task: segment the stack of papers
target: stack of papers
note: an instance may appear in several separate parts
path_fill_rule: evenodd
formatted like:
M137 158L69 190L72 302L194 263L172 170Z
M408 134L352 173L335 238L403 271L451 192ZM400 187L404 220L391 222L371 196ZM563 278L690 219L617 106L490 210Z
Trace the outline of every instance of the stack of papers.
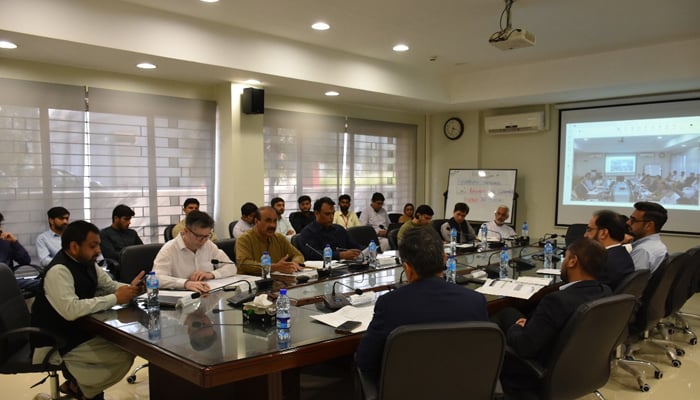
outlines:
M323 261L317 260L308 260L304 262L305 267L309 268L318 269L322 269L323 267ZM331 263L331 268L339 268L345 266L345 265L341 263L337 260L333 260Z
M559 276L562 270L554 268L544 269L545 268L542 269L538 269L536 272L536 273L541 274L551 275L555 275Z
M241 287L247 291L248 287L247 283L241 282L237 283L234 285L230 285L234 282L242 280L249 282L252 286L253 290L255 290L255 281L262 279L258 276L242 275L233 275L235 276L204 281L208 284L211 290L226 286L237 287L243 286ZM160 288L159 295L178 297L190 296L194 292L187 290L174 290L164 289ZM138 297L139 298L146 298L146 292Z
M347 321L357 321L361 323L361 325L351 331L357 333L366 331L373 316L374 307L369 306L363 307L357 307L350 305L344 307L333 313L314 315L311 318L335 328Z
M529 299L531 297L550 282L544 283L541 280L542 284L533 282L531 277L522 277L515 281L509 279L497 280L489 279L479 288L475 291L485 294L510 297L525 299ZM537 280L541 278L533 278Z

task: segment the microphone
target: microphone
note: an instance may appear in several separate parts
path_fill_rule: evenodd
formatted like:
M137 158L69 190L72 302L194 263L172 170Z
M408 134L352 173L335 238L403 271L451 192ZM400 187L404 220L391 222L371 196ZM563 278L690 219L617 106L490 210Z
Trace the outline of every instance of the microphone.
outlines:
M239 306L249 301L253 300L255 296L252 290L252 285L246 280L239 280L221 288L213 289L216 290L221 290L219 289L227 290L226 288L236 283L245 282L248 286L248 292L241 291L233 296L228 298L227 301L230 305L234 307ZM209 291L210 294L213 291Z
M350 304L348 297L341 294L336 296L335 289L336 285L341 285L353 290L356 294L360 295L363 294L363 290L353 288L339 281L335 281L332 288L332 293L329 295L324 295L323 299L325 306L332 310L337 310L345 306Z
M329 277L331 273L331 268L322 268L317 270L318 277L319 279ZM310 242L306 242L304 246L312 250L313 252L321 257L321 260L323 260L323 253L319 251L315 248L308 243Z
M542 238L538 242L538 246L543 247L548 239L554 239L558 237L558 234L554 233L545 233Z
M210 260L211 263L215 270L219 264L226 264L235 265L235 263L234 262L226 261L222 261L215 259Z
M408 284L410 282L404 282L403 280L405 272L405 269L401 271L399 282L390 285L390 289L393 290L397 289L404 286Z
M319 251L312 246L307 242L306 244L305 242L305 247L309 248L310 249L315 253L321 257L322 260L323 258L323 253Z
M502 233L494 230L489 232L490 233L494 232L492 233L498 234L499 238L498 242L491 241L489 242L487 237L487 243L489 248L501 248L505 244Z

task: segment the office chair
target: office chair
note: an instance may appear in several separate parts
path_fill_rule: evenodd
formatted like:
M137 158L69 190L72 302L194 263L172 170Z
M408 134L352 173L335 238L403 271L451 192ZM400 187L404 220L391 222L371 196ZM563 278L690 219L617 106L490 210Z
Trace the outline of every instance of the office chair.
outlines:
M587 224L573 224L569 226L565 235L565 244L567 247L572 243L578 239L583 237L585 233L587 228Z
M388 216L391 223L397 223L399 222L399 218L403 215L400 213L389 213Z
M395 229L399 229L403 224L404 223L390 223L388 227L387 228L387 232L388 232Z
M15 279L14 273L4 264L0 264L0 373L8 374L47 372L48 375L34 386L41 384L49 379L51 390L51 399L60 399L58 371L63 367L50 364L49 360L54 353L66 344L63 339L43 329L30 326L30 314L26 304ZM33 353L30 343L30 336L42 336L52 341L53 345L51 350L40 364L32 364L32 357Z
M458 322L409 325L397 327L387 338L383 356L382 367L378 382L358 369L359 382L365 399L401 400L408 399L455 399L459 398L480 399L493 399L502 364L505 345L505 337L497 325L490 322Z
M665 324L669 334L673 334L679 332L689 336L688 343L692 345L697 345L697 335L690 329L689 325L680 312L680 310L687 300L695 294L695 283L694 279L700 270L700 246L695 247L687 250L688 260L672 284L666 304L666 313L668 317Z
M639 351L644 343L649 343L664 350L674 367L681 367L681 362L676 356L684 355L684 350L672 342L663 338L659 339L652 336L659 333L665 333L665 329L661 321L666 316L666 303L673 281L688 260L688 253L680 253L669 256L656 270L651 276L641 298L641 304L630 326L630 334L626 342L625 358L634 360L634 354Z
M44 268L38 265L32 264L23 264L25 265L20 265L14 268L13 274L16 279L25 279L30 278L32 279L25 282L32 282L33 285L38 285L38 281L34 283L34 280L38 280L44 270ZM27 299L34 297L35 293L25 287L20 287L20 290L24 298ZM11 267L11 271L13 270Z
M634 295L620 294L591 301L580 305L561 331L553 347L552 355L547 364L543 366L532 360L522 360L509 351L507 357L512 357L531 369L540 382L540 390L535 396L539 399L553 399L562 400L578 398L592 392L599 398L604 399L597 389L605 385L609 379L611 368L611 359L621 334L626 327L635 305ZM502 381L507 394L507 380Z
M444 223L448 221L447 219L433 219L431 222L432 227L433 227L438 234L439 234L441 238L442 236L441 228Z
M351 239L358 244L362 248L369 246L370 241L374 240L379 248L379 240L376 232L373 227L369 226L355 226L347 229L347 232Z
M387 236L388 242L389 240L390 249L395 250L399 249L398 248L398 240L397 236L399 231L399 229L393 229L388 231Z
M235 221L230 222L228 226L228 230L229 232L230 238L234 238L234 230L235 226L238 222L238 220L233 220Z
M173 235L173 228L174 228L176 224L170 224L164 228L164 232L163 233L165 242L172 240L174 238Z
M291 237L290 241L292 245L293 246L300 251L301 251L299 240L300 235L298 232Z
M236 239L221 239L223 240L218 240L214 242L219 249L223 250L230 259L235 262L236 259L235 248Z

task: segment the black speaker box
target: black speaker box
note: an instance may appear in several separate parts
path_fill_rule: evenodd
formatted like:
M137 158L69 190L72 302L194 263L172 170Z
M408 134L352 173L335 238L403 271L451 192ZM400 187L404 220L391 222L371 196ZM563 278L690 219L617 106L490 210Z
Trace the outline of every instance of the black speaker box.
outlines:
M241 109L243 113L248 114L264 114L264 89L248 88L244 88L241 98Z

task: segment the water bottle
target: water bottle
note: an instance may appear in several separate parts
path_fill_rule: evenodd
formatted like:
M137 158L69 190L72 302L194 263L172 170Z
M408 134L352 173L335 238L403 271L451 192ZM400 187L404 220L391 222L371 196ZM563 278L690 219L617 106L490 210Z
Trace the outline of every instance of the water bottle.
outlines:
M507 246L503 246L500 253L499 277L501 279L505 279L509 277L509 255L508 251Z
M550 241L548 240L547 240L544 247L544 267L545 269L549 269L553 268L552 258L554 253L554 248Z
M488 246L487 242L488 234L488 229L486 223L481 224L480 235L480 248L482 251L486 250Z
M455 257L454 255L450 255L447 262L446 277L446 281L449 283L455 283L456 269L456 262Z
M373 239L369 244L369 264L370 268L377 268L377 246Z
M149 340L159 340L161 335L160 316L159 289L159 280L154 271L150 271L147 276L146 281L147 294L146 303L148 314L148 334Z
M332 250L329 244L326 244L323 251L323 269L329 270L331 268L332 258L332 254L333 256Z
M453 227L450 232L450 253L451 255L456 256L456 251L457 233L457 229Z
M529 232L528 225L527 221L524 221L522 225L521 234L523 238L528 238L529 236Z
M282 347L288 347L290 340L290 326L291 322L290 307L290 300L287 294L287 289L283 288L279 290L279 295L276 301L276 323L278 338L278 344Z
M264 251L262 256L261 259L261 277L264 279L269 279L270 277L271 262L271 258L268 252L269 251Z

